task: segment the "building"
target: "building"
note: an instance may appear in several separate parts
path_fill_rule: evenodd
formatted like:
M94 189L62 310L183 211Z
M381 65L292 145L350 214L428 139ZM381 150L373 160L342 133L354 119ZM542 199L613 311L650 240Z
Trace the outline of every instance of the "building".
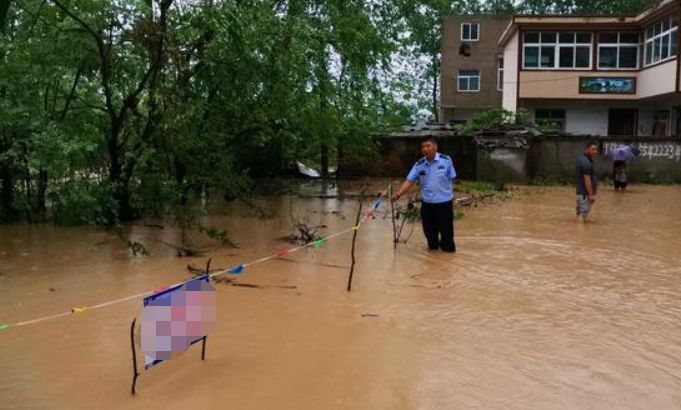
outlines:
M511 16L448 16L443 23L443 31L441 71L441 109L440 118L442 123L461 123L471 119L477 113L502 106L502 91L503 55L497 42L511 20Z
M618 136L681 136L681 70L678 40L678 26L681 19L681 0L664 0L637 15L623 16L514 16L498 39L498 45L503 51L504 62L502 107L511 111L526 109L534 121L552 123L567 133Z

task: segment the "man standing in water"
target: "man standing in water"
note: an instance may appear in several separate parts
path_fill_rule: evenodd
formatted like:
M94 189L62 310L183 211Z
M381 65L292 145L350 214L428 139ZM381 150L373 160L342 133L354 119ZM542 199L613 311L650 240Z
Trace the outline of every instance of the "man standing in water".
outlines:
M596 142L590 141L586 144L584 152L578 159L575 167L576 197L576 204L577 222L581 223L585 222L591 210L592 206L596 202L597 184L595 176L593 162L594 157L598 154L598 148Z
M421 153L425 156L415 163L408 175L406 180L396 194L390 199L394 202L411 189L418 180L422 190L422 196L421 215L423 230L428 242L428 247L431 251L439 249L450 253L457 252L454 240L454 232L453 195L452 182L456 177L456 172L450 157L437 152L438 147L436 141L432 138L426 138L421 143Z

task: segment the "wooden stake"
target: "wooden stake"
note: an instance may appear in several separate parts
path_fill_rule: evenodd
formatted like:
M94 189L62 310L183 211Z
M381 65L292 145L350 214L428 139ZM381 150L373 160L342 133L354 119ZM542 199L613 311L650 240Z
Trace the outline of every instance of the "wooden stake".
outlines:
M352 283L355 265L356 264L355 251L356 243L356 239L358 232L357 228L353 231L353 235L351 251L351 264L350 271L348 279L347 287L347 291L350 292L352 288ZM363 197L360 197L359 204L358 212L357 213L355 222L355 226L358 226L361 217L363 205Z
M133 378L131 390L132 395L136 395L136 383L137 379L140 374L138 373L137 368L136 352L134 340L134 333L136 321L136 316L132 322L131 326L130 335L132 353L133 369Z
M396 228L395 216L394 205L392 200L393 194L393 186L391 182L390 187L390 191L389 195L390 199L391 213L393 232L393 241L394 249L396 250L397 248L398 240Z

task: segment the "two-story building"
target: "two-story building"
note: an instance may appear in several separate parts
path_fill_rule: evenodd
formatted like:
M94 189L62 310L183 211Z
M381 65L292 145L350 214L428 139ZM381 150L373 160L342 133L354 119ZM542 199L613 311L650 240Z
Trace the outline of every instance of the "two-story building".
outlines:
M502 107L511 111L527 109L535 122L551 122L566 132L576 134L630 136L681 136L681 69L678 36L678 27L681 20L681 0L664 0L637 15L623 16L513 16L497 42L503 54L503 84Z
M491 16L451 16L446 18L443 25L441 81L441 121L445 123L460 123L469 120L479 112L500 107L510 111L527 110L533 121L552 123L564 132L575 134L634 136L681 136L681 69L678 36L678 27L681 20L681 0L662 0L655 5L636 15L618 16L553 16L541 15Z

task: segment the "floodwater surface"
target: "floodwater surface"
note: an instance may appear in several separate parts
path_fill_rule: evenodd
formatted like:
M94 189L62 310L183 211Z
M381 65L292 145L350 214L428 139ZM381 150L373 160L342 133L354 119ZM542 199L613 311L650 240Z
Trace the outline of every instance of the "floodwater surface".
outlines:
M217 323L208 340L204 362L198 345L179 358L140 373L137 396L131 396L130 322L141 310L141 299L101 309L0 332L0 409L584 409L680 409L681 400L681 188L669 186L634 186L624 194L603 188L593 213L593 224L573 224L574 196L572 188L520 188L506 201L464 209L465 217L456 224L458 254L427 253L420 228L395 252L391 246L392 224L381 215L362 226L357 238L357 263L352 293L345 290L350 261L351 234L290 256L250 267L236 280L264 288L237 287L217 282ZM188 264L203 266L210 255L214 267L224 268L263 257L289 245L277 239L291 233L291 215L326 224L325 236L353 225L357 200L281 197L260 198L257 203L277 213L275 218L260 220L249 206L236 202L215 208L207 222L224 229L240 244L238 250L212 246L204 257L179 258L161 242L178 243L177 231L140 225L127 227L132 238L148 246L149 257L133 258L117 235L100 229L18 225L0 226L0 323L13 323L138 293L189 278Z

